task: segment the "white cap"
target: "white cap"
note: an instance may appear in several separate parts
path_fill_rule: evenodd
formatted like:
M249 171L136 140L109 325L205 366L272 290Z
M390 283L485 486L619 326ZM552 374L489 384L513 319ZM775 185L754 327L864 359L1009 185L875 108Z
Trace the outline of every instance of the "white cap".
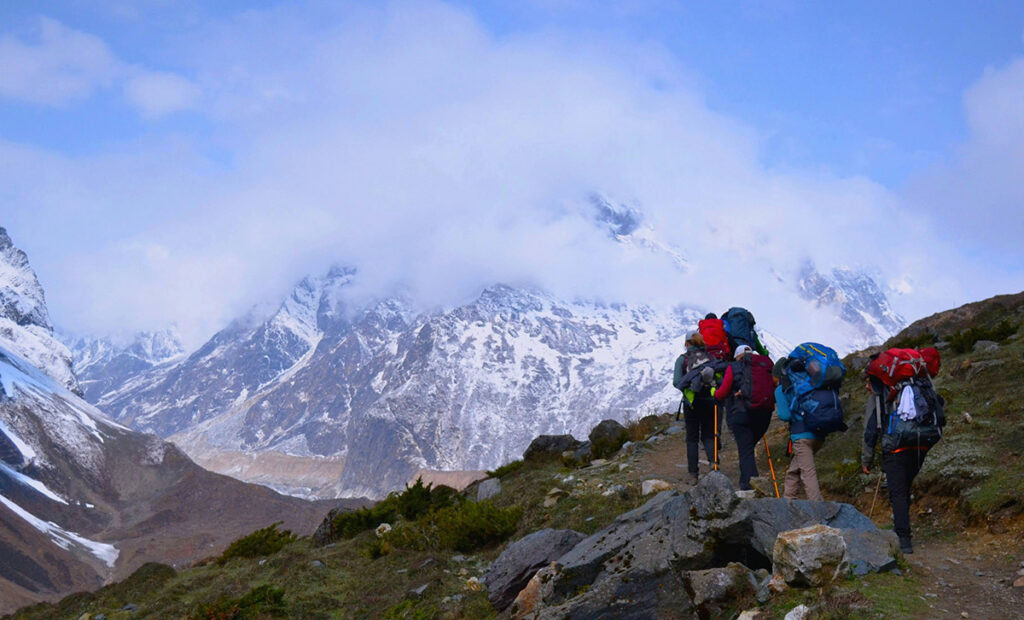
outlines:
M738 359L743 356L749 354L753 352L752 348L746 344L738 346L734 354L734 358Z

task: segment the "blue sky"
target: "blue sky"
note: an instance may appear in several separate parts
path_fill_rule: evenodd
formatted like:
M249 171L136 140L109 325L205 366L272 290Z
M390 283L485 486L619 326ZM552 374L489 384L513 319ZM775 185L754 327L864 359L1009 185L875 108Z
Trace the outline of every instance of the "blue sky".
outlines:
M593 189L643 206L660 229L695 251L731 251L754 240L761 250L741 260L769 260L785 271L809 256L822 266L855 263L878 270L884 282L907 293L901 307L910 317L1024 285L1024 256L1016 241L1022 229L1024 146L1024 5L1018 2L625 2L406 2L378 3L218 2L206 7L174 1L73 2L6 3L0 10L0 167L1 221L41 273L57 321L78 330L147 327L175 319L205 333L260 297L276 293L304 272L338 259L377 265L379 280L393 285L411 277L441 300L454 299L493 278L538 278L551 287L581 280L569 267L552 277L543 261L566 261L591 242L583 232L562 230L566 202ZM702 248L690 230L671 231L671 222L708 226L720 221L742 221L714 247ZM513 234L528 246L544 238L554 247L541 258L491 251L491 240ZM868 232L876 226L911 249L897 257L880 256L893 242ZM798 237L839 239L823 249L793 248ZM478 230L453 240L444 230ZM381 253L385 240L404 249ZM691 290L711 284L689 280Z

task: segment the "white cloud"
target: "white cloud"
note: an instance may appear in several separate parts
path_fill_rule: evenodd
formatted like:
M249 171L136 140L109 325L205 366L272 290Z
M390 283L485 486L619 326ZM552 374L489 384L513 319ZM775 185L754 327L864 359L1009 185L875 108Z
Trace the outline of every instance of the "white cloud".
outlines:
M115 56L103 40L92 34L72 29L51 18L40 17L37 35L27 42L12 35L0 36L0 97L44 105L61 106L77 100L87 99L101 90L122 82L126 100L145 118L154 118L194 107L201 96L199 88L185 77L169 72L148 70L142 67L129 65Z
M771 271L790 273L808 256L823 268L841 264L877 264L886 278L915 293L917 307L935 310L961 296L964 267L955 248L938 246L927 221L902 211L898 197L866 178L840 178L813 172L767 170L759 161L760 137L749 128L709 109L680 66L663 50L553 32L498 38L485 31L470 15L442 4L416 2L352 8L336 20L315 19L292 5L243 15L195 34L184 52L203 96L182 83L152 89L146 108L153 114L194 106L215 124L210 137L130 144L117 153L75 160L7 148L8 172L0 165L0 180L20 207L50 214L46 235L74 239L46 281L55 319L73 329L141 328L175 320L195 333L207 332L262 297L280 293L303 275L339 261L359 265L364 295L403 286L426 303L458 302L493 281L536 284L566 295L655 302L689 302L720 310L735 303L753 308L763 326L804 327L809 320L778 300L790 298ZM595 190L641 205L651 224L682 248L695 267L685 276L664 259L618 247L588 221L583 197ZM211 149L230 157L208 158Z
M38 31L32 42L24 42L11 35L0 36L0 96L41 104L60 105L76 99L86 98L98 89L110 85L121 70L120 64L101 39L92 35L71 29L52 19L41 17Z
M139 110L143 117L152 118L194 108L199 101L201 93L198 87L188 80L176 74L160 72L148 72L139 74L127 80L124 87L126 99Z

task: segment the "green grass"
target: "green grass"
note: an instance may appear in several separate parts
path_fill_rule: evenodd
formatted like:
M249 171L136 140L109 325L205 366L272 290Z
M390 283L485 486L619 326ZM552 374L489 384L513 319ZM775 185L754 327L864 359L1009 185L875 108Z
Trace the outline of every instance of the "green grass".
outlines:
M884 573L840 580L824 588L792 589L772 599L767 607L773 619L781 620L791 610L802 603L817 610L813 618L825 620L911 618L928 617L928 605L923 598L924 586L915 575Z

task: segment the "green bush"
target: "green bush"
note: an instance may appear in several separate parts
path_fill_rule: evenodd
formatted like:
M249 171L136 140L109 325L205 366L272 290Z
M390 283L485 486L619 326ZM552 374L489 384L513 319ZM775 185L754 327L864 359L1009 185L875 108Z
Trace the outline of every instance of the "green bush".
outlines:
M523 460L516 460L501 466L492 471L488 471L487 474L489 477L500 478L517 471L523 466Z
M287 609L284 598L284 590L267 584L252 589L241 598L235 599L223 597L212 603L200 607L190 617L206 620L230 620L270 616L287 616Z
M296 536L289 530L276 530L282 522L277 522L265 528L256 531L231 543L218 559L218 564L223 564L234 557L250 558L271 555L277 552L285 546L295 540Z
M1011 323L1007 320L1003 320L993 327L973 327L959 331L949 337L950 348L955 352L962 354L971 351L975 343L981 340L988 340L1000 342L1005 340L1018 331L1019 325Z
M517 506L503 509L488 500L480 502L467 501L432 512L413 522L402 523L386 535L385 539L397 547L419 550L452 550L467 553L502 542L514 533L523 509Z
M372 507L339 514L334 519L331 526L332 532L331 539L344 538L349 539L368 529L374 529L383 522L393 523L400 516L408 520L415 520L428 513L453 504L458 493L450 487L442 485L434 487L430 484L424 485L420 478L411 486L407 485L403 493L393 493Z

